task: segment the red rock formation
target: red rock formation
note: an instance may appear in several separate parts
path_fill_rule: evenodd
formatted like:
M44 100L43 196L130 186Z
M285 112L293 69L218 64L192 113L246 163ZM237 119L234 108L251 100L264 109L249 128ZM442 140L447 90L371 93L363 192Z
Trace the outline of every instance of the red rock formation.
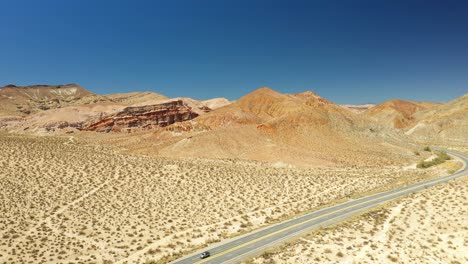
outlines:
M147 129L164 127L174 123L190 120L198 116L198 114L192 111L192 109L184 104L182 100L178 100L160 104L136 107L128 107L124 109L119 113L102 118L98 121L85 126L82 130L102 132L129 132L134 129Z

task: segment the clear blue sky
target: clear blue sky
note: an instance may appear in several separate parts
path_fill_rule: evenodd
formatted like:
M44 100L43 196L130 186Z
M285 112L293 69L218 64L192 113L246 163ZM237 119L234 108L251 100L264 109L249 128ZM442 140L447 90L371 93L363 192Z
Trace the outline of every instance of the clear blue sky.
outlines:
M201 99L220 97L235 99L261 86L268 86L285 94L310 90L337 103L355 103L378 102L393 98L416 100L447 101L468 92L468 1L396 1L390 0L306 1L204 0L182 1L108 1L66 0L46 1L1 0L0 5L0 85L13 83L19 85L77 83L96 93L107 93L137 91L155 91L172 97L185 96Z

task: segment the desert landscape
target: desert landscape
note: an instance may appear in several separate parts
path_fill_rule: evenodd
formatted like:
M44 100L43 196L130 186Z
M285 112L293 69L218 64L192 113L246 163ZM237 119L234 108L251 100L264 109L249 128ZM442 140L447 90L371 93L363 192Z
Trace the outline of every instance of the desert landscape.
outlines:
M455 264L468 263L468 44L468 1L193 1L87 1L0 1L0 157L0 264L151 264L390 263Z
M290 95L281 94L269 88L261 88L233 103L223 99L201 101L188 98L168 98L159 94L137 93L100 96L84 92L80 86L79 95L66 105L48 109L20 101L24 106L12 117L12 107L3 118L0 149L1 204L0 233L2 237L0 262L12 263L167 263L199 249L302 214L352 199L429 179L456 171L461 165L455 160L432 166L437 153L390 124L380 121L374 114L382 107L376 106L364 111L352 111L353 106L338 106L312 92ZM346 259L319 252L319 245L297 242L252 261L257 262L308 262L311 256L318 261L341 261ZM39 100L42 106L52 94L67 94L61 90L69 86L7 87L9 95L41 92L48 95ZM388 210L378 215L401 217L401 225L409 216L401 216ZM381 221L377 218L366 225L379 229ZM369 229L353 229L346 232L360 231L365 237ZM349 236L351 248L356 248L356 241L351 239L355 234ZM387 253L382 248L378 255L398 255ZM463 189L453 189L457 193L463 198ZM463 151L466 145L457 143L458 149ZM371 253L366 251L357 255L365 257ZM328 241L333 241L334 232L330 232ZM408 205L418 200L407 198ZM449 106L434 103L434 107ZM375 108L370 117L365 114ZM428 165L419 166L425 159ZM29 113L23 113L27 104Z

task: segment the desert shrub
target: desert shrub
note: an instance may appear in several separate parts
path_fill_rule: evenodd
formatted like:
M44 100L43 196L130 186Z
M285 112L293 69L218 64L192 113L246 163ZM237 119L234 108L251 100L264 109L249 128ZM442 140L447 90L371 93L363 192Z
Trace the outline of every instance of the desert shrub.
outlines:
M153 255L161 252L161 249L157 248L155 249L149 249L147 253Z
M274 255L274 252L273 252L269 250L266 251L265 251L260 255L263 259L267 260L271 259Z
M442 151L438 153L438 157L444 160L451 160L451 158L446 152Z
M398 258L394 256L389 255L387 256L390 261L394 262L398 262Z
M426 148L425 146L423 150L429 152L431 151L431 148L428 146L426 146Z
M438 156L432 160L428 161L422 161L417 164L417 167L420 168L426 168L443 163L444 162L447 160L450 160L451 158L447 153L442 151L442 152L437 153Z

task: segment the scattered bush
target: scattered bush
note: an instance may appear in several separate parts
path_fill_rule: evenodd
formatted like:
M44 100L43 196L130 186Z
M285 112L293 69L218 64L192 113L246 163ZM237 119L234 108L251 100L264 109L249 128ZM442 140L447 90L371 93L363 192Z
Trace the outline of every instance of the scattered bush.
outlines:
M438 155L438 157L433 159L429 161L422 161L417 164L417 167L420 168L426 168L443 163L444 162L447 160L449 160L452 158L445 152L440 152L436 155Z
M394 256L389 255L387 256L390 261L394 262L398 262L398 258Z
M439 158L443 159L444 161L447 160L451 160L451 156L449 156L446 152L442 151L438 153Z
M268 251L264 251L260 256L264 259L267 260L271 259L274 255L274 251L273 253L271 250L266 250Z

